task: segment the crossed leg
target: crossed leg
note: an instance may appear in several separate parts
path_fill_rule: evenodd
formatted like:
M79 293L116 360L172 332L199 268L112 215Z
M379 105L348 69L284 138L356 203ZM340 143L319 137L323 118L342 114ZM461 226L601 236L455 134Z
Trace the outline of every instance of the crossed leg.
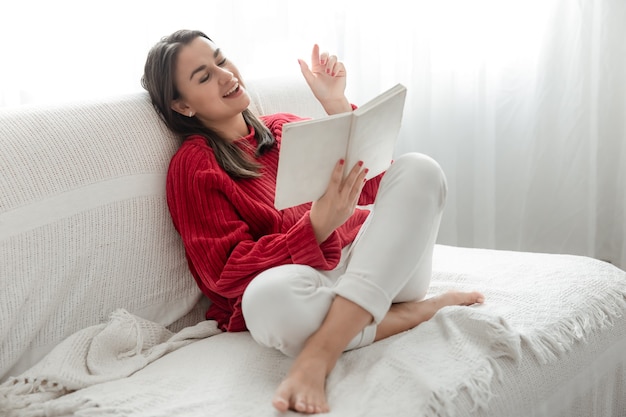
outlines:
M440 308L451 305L468 305L484 302L483 294L476 292L450 292L428 299L423 299L431 280L433 250L446 197L446 178L439 165L430 157L414 153L400 156L392 165L382 179L370 221L362 227L363 235L354 243L353 252L341 277L332 287L333 298L329 299L315 326L308 335L288 374L279 386L273 400L274 407L281 411L293 410L303 413L320 413L329 411L325 390L325 382L341 354L361 331L371 324L376 323L376 334L369 337L376 341L408 330L430 319Z
M325 385L326 379L334 367L338 359L350 341L367 325L372 322L372 315L360 306L340 296L335 296L327 315L319 329L308 338L301 353L297 356L288 374L279 386L273 399L273 405L278 410L284 412L290 409L298 412L310 414L329 412L329 407L326 400ZM454 305L470 305L484 302L484 296L478 292L461 292L451 291L438 296L415 302L406 302L393 304L384 318L377 326L375 341L391 336L410 329L429 319L442 307Z

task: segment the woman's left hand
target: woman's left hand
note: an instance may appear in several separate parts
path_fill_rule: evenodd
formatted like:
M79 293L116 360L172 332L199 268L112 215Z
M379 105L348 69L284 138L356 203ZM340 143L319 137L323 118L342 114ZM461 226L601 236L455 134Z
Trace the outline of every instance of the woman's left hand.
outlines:
M339 160L335 166L325 192L319 199L313 202L309 215L311 224L315 234L317 242L320 244L326 240L332 232L346 222L355 211L361 192L365 183L365 179L368 169L363 167L363 162L360 161L352 167L345 179L344 176L344 160Z
M307 83L315 96L322 105L328 114L334 114L344 112L351 111L352 107L345 96L346 80L346 71L343 63L339 61L335 55L329 55L326 51L320 54L319 47L316 43L313 47L311 58L311 68L301 59L298 60L303 75Z

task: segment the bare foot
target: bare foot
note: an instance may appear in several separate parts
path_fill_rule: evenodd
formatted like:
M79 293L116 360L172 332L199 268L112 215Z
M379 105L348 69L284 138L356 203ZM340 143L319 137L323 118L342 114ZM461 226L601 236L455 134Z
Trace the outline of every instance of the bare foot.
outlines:
M377 341L413 328L426 321L431 319L437 311L446 306L461 305L468 306L474 304L479 304L484 302L484 296L478 292L470 292L450 291L443 294L416 302L405 302L393 304L384 319L377 327L375 341Z
M434 297L428 300L433 300L440 308L445 306L458 305L466 306L474 304L480 304L484 302L484 297L482 293L476 292L467 292L453 291L449 291L445 293Z
M293 365L289 373L279 386L272 402L274 407L281 412L285 412L290 409L302 413L312 414L317 413L324 413L329 411L329 407L326 400L325 387L325 382L328 368L325 360L321 358L313 357L306 355L301 355Z
M418 321L417 324L430 319L439 310L444 307L457 305L462 306L467 306L475 304L480 304L484 302L484 296L478 292L471 292L450 291L415 303L400 303L396 305L400 308L406 308L413 315L414 319Z
M368 324L372 322L372 315L360 306L340 296L336 296L320 328L308 338L303 349L294 361L288 374L279 386L272 402L275 408L283 412L290 409L302 413L311 414L329 412L325 389L326 379L334 367L339 357L352 338Z

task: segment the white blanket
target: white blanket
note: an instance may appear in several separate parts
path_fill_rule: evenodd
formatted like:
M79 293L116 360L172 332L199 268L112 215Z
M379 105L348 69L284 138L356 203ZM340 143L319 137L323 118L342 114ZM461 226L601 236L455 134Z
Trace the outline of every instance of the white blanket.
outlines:
M624 320L626 313L626 272L606 262L582 256L460 248L445 246L437 246L434 267L435 273L431 290L438 292L452 288L475 289L485 292L487 303L481 308L490 314L503 318L530 348L540 362L545 363L558 359L560 354L569 350L576 341L584 341L587 335L607 328L616 320Z
M175 334L161 325L141 318L120 309L113 312L108 322L86 328L74 334L56 347L35 366L18 377L13 377L0 386L0 410L3 416L31 416L70 412L77 406L65 405L55 411L54 404L44 405L46 402L77 390L100 383L126 377L166 354L199 339L220 333L215 323L207 321L184 329Z
M436 246L433 279L430 296L452 288L467 290L476 289L486 293L486 303L480 306L443 308L429 321L412 330L342 355L326 386L331 410L328 416L402 415L405 410L423 416L453 416L468 413L456 400L461 392L468 392L474 408L488 408L494 380L500 377L500 360L518 360L522 346L528 347L538 362L551 362L587 336L607 328L616 320L623 320L626 313L626 273L606 263L583 257L470 249ZM31 410L45 410L46 416L63 415L70 410L77 416L182 416L197 417L211 415L230 417L276 415L269 402L274 390L289 368L291 360L272 350L259 347L247 333L219 335L195 342L165 356L127 378L114 371L125 362L110 361L108 368L111 380L43 403ZM46 367L33 370L27 375L53 377L42 370ZM138 361L138 367L145 365L146 361ZM33 416L38 414L14 414Z
M498 373L495 358L506 356L516 359L520 341L497 317L485 315L475 308L450 307L419 327L419 332L406 332L362 349L345 353L328 380L329 401L333 406L332 415L343 416L384 415L390 404L402 404L416 410L429 410L426 416L443 416L451 409L454 396L463 389L473 392L475 408L483 406L489 401L491 381ZM199 341L164 357L128 378L92 386L46 404L46 416L65 416L69 411L75 416L226 416L274 416L270 401L274 390L292 362L277 351L260 347L247 333L225 334ZM432 362L433 354L441 363ZM432 355L422 355L427 350Z

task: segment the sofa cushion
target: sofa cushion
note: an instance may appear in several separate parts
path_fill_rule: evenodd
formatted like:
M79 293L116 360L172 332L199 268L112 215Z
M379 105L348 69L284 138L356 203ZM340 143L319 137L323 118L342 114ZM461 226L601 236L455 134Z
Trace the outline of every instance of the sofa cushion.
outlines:
M147 319L169 326L192 311L201 294L188 271L181 242L171 223L165 200L164 185L167 164L178 143L161 125L144 92L95 102L19 107L0 111L0 280L2 287L0 297L0 380L26 369L66 337L80 329L104 321L116 308L122 308ZM202 313L194 310L195 321L202 319Z

